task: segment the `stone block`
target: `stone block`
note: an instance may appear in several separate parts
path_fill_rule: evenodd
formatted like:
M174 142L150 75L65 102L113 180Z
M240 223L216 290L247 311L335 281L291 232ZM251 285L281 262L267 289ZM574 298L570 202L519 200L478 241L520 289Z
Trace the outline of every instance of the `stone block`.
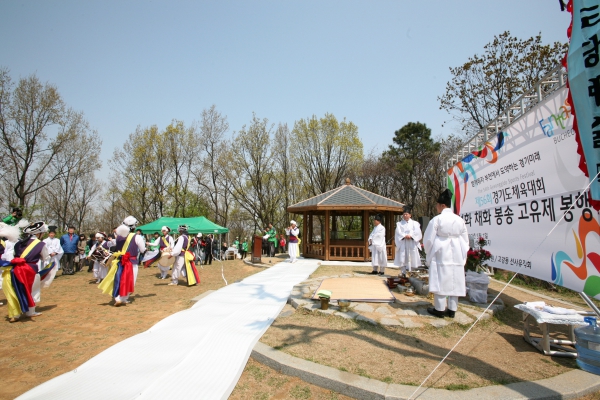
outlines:
M399 318L400 322L402 322L403 326L407 328L419 328L423 327L423 324L420 323L412 320L411 318Z
M386 326L401 326L402 324L397 320L389 318L383 318L380 320L380 324Z
M375 312L380 314L387 315L392 314L392 313L388 307L387 307L381 306L383 307L378 307L375 311Z
M351 311L345 312L336 311L334 314L334 315L339 316L343 318L349 319L353 319L357 317L359 314L356 313Z
M356 311L369 312L373 312L374 310L375 309L371 306L363 303L361 303L356 306L352 308Z
M377 321L374 320L370 318L366 317L362 315L358 315L356 318L356 320L363 321L373 324L373 325L377 325Z
M426 322L437 328L440 328L448 325L452 323L451 322L445 319L437 318L433 319L431 319Z

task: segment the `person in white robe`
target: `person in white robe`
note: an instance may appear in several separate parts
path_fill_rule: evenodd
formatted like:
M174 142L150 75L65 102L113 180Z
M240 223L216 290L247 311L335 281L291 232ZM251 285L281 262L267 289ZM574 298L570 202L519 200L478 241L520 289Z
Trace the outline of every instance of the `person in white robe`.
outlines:
M288 253L290 257L290 263L293 263L297 261L297 256L299 251L298 247L299 235L299 230L296 224L296 221L292 220L290 223L290 227L286 228L286 233L289 237L288 244Z
M416 221L412 220L410 209L406 207L404 210L402 220L396 223L395 238L395 243L396 249L395 254L394 265L400 267L400 271L402 275L409 271L416 270L421 264L421 260L419 252L420 242L422 235L420 224Z
M464 220L453 212L451 208L451 194L447 188L438 198L436 207L439 214L430 221L424 235L423 241L426 254L426 262L429 267L429 291L434 294L434 306L427 309L428 313L440 318L447 316L453 319L458 308L458 297L466 295L464 266L466 262L467 252L469 248L469 241L467 229Z
M187 236L187 231L188 227L186 225L182 225L178 227L178 231L180 235L175 243L175 244L170 252L171 257L176 257L173 267L171 281L168 285L174 286L178 285L179 276L182 274L182 270L185 270L185 255L186 249L184 249L184 245L187 240L189 240Z
M56 268L58 271L60 268L60 260L64 252L60 244L60 240L55 237L56 233L54 229L51 229L48 233L48 238L44 239L43 242L46 243L46 247L50 255L50 262L55 262Z
M89 259L99 246L108 251L109 245L111 243L106 241L107 237L104 232L97 232L95 236L95 241L88 253L87 258ZM94 279L96 279L96 283L100 283L107 275L108 271L108 266L99 261L94 258L93 271L92 269Z
M384 275L385 268L387 265L386 242L385 236L386 232L385 228L382 224L383 216L380 214L376 214L374 221L374 228L368 239L371 252L373 270L370 274L375 274Z

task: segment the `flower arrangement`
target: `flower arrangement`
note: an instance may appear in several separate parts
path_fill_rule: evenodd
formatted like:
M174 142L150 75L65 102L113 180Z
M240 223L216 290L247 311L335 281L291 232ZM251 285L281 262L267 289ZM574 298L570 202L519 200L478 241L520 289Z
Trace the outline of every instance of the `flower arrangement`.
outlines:
M491 258L491 253L483 248L489 243L484 237L479 237L476 243L478 249L470 249L467 253L467 260L465 265L465 269L477 272L482 271L488 271L489 269L485 262Z

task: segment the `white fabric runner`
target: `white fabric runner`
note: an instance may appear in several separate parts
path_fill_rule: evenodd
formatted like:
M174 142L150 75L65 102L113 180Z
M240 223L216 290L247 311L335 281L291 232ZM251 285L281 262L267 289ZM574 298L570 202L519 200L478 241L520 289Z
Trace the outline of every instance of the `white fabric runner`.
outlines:
M91 359L76 369L44 383L21 395L18 399L162 399L226 399L235 387L253 347L284 306L294 285L306 279L318 267L317 260L307 260L299 259L296 263L282 262L260 273L251 276L238 283L231 284L205 297L191 308L172 315L159 322L148 330L116 344Z

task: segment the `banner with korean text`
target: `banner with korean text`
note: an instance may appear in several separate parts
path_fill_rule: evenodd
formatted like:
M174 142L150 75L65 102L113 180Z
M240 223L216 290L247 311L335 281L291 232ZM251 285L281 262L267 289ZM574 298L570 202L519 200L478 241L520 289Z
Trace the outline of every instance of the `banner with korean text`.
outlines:
M570 104L567 99L567 88L562 88L541 102L475 151L471 153L448 170L448 187L453 193L453 210L465 220L470 236L476 239L482 236L490 242L486 248L493 254L488 263L492 267L515 271L527 275L561 285L576 291L582 291L600 300L600 238L599 213L590 206L587 192L580 196L590 181L580 169Z

